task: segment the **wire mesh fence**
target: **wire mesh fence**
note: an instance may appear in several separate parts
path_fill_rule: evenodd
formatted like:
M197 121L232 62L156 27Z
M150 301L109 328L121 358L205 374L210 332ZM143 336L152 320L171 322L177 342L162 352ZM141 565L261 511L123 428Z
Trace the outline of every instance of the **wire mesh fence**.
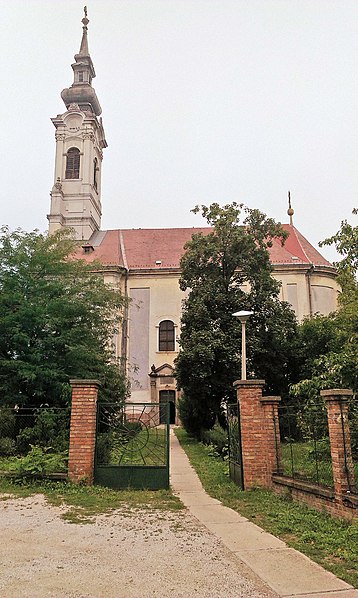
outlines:
M325 407L321 404L310 404L303 409L284 406L279 406L279 438L276 438L277 458L277 471L283 475L300 480L331 488L333 487L333 477L327 414Z
M356 395L353 395L348 408L348 417L349 439L346 436L344 432L343 417L342 420L342 425L344 445L345 461L349 490L351 494L358 494L358 407ZM347 459L347 446L349 442L350 448L350 454ZM351 455L352 461L352 467L349 466L349 459Z
M67 469L70 425L70 408L31 407L21 408L16 406L15 408L5 407L0 407L0 471L17 473L42 474L65 473Z

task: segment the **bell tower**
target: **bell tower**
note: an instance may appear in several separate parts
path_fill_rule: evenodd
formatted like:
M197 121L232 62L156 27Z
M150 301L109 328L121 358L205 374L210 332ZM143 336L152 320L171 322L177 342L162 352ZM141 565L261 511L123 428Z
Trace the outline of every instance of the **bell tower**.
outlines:
M61 96L66 108L65 112L51 119L55 127L56 150L54 182L51 193L51 205L48 217L50 234L62 227L74 228L76 240L89 240L92 234L100 229L102 212L101 203L101 171L103 156L103 149L107 147L101 116L102 110L92 83L95 73L92 60L89 54L87 32L88 27L87 8L84 7L83 32L79 53L74 56L75 61L72 65L74 80L72 85L62 91Z

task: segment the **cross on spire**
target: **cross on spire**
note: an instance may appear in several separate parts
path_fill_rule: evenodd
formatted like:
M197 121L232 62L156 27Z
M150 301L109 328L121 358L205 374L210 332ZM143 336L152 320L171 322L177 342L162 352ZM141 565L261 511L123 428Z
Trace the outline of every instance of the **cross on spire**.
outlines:
M88 56L89 54L88 44L87 33L87 26L89 22L89 20L87 17L87 6L85 6L84 9L84 15L85 15L81 22L83 23L83 32L80 49L79 51L79 55L84 56Z
M288 191L288 201L289 207L287 211L288 216L289 214L290 220L290 225L293 226L293 219L294 211L291 205L291 198L290 191Z

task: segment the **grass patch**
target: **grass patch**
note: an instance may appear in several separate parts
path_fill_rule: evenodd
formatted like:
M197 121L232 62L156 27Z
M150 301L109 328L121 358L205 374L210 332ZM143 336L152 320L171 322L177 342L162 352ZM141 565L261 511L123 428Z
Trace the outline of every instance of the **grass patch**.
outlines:
M329 439L318 440L315 447L314 441L285 443L281 443L282 465L284 474L293 477L333 488L333 475ZM355 478L358 479L358 462L354 462ZM317 457L317 463L315 459L315 453Z
M25 498L34 494L43 494L51 505L69 507L62 513L62 518L73 523L93 523L96 515L109 513L116 509L129 512L133 510L146 509L152 509L160 511L176 511L184 508L179 499L172 494L170 490L160 490L156 491L144 490L134 490L130 489L117 491L102 486L85 486L59 481L46 481L38 480L17 482L4 477L0 477L0 497L5 499L17 497Z
M315 459L315 447L313 442L303 442L281 443L282 464L284 474L293 477L329 487L333 487L333 480L332 465L329 446L329 441L327 438L328 446L328 455L320 455L319 450L319 443L323 441L317 441L317 463Z
M155 428L146 428L137 433L125 446L119 446L112 454L111 462L131 465L165 465L167 458L166 452L167 448L166 437L166 429L157 427Z
M211 449L191 438L181 428L174 431L198 474L205 489L209 495L220 500L224 504L251 520L267 531L282 539L290 546L302 552L324 567L355 587L358 587L358 522L351 524L319 512L263 489L257 489L249 491L242 491L229 479L227 463L210 455Z

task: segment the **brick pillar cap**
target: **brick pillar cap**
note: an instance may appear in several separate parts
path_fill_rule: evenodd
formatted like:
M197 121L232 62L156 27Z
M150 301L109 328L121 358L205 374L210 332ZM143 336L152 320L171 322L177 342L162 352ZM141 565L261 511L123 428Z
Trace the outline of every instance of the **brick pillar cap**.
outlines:
M281 401L281 397L279 396L265 396L260 399L260 402L269 404L274 403L278 403Z
M253 379L251 380L236 380L233 384L234 387L244 387L242 388L249 387L247 388L254 387L264 387L265 385L265 380L257 380Z
M353 391L350 389L327 389L325 390L321 390L320 392L320 396L324 397L326 401L330 401L329 400L333 401L338 399L342 400L343 397L353 396Z
M72 387L77 386L96 386L97 388L101 386L101 385L100 381L93 379L70 379L70 384Z

